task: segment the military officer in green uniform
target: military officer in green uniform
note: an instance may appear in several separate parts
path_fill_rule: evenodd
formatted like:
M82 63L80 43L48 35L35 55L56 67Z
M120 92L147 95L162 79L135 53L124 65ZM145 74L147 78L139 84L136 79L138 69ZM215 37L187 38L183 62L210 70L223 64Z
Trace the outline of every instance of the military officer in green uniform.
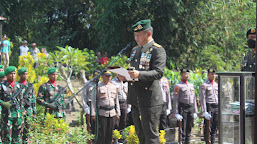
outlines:
M23 111L23 89L19 83L15 82L16 74L16 67L12 66L10 66L6 68L5 72L6 78L7 76L7 81L0 83L0 103L3 109L2 110L2 123L1 127L2 135L2 140L4 144L21 144L22 142L22 132L21 134L22 128L22 123L23 119L22 115Z
M48 82L43 84L39 87L37 99L36 100L39 105L45 106L45 112L47 112L51 114L54 114L55 118L65 118L66 113L65 112L65 106L64 99L64 95L59 92L61 92L63 88L57 84L56 79L57 81L58 76L57 72L57 68L53 67L51 68L49 68L47 72L49 79L49 81Z
M0 65L0 72L4 72L4 66L2 65Z
M244 71L253 71L251 72L255 71L255 57L256 49L254 46L250 49L252 50L247 52L246 53L243 60L242 65L242 66L241 70ZM256 27L251 27L253 28L250 28L247 32L246 36L248 40L248 44L250 41L255 42L256 40Z
M6 80L6 77L4 71L0 72L0 83Z
M2 83L5 79L6 81L6 78L3 70L1 73L0 71L0 83ZM1 118L2 108L0 104L0 106L0 120L1 122ZM0 144L2 143L2 141L1 138L2 140L1 135L1 129L0 131ZM0 129L1 127L2 123L1 125L0 123Z
M162 109L163 101L161 88L159 82L163 75L166 62L166 53L164 48L160 45L155 42L152 36L153 32L153 27L151 26L151 22L148 18L147 20L142 20L133 25L132 29L134 33L134 38L138 45L132 49L131 55L129 59L129 67L134 70L130 70L129 73L130 77L135 81L130 81L128 91L127 103L132 105L132 115L133 121L135 125L137 135L141 144L155 144L159 143L159 137L158 128L159 120Z
M33 84L32 84L27 81L28 75L28 68L24 67L22 67L18 70L18 74L20 78L19 83L21 85L24 87L23 100L25 114L23 128L23 138L22 136L23 143L28 143L28 134L30 127L29 120L31 120L34 116L36 112L36 105L35 94Z
M6 81L6 78L3 70L2 72L1 70L0 75L0 83L2 83L5 79ZM0 106L0 120L1 122L1 118L2 108L0 104ZM1 130L0 133L0 144L2 143L1 136ZM3 124L0 124L0 128L1 126Z

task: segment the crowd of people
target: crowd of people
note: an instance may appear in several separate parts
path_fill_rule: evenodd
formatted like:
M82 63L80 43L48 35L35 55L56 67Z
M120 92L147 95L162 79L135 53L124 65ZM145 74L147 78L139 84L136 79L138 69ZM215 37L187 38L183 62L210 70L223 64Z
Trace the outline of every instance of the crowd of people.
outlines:
M127 80L125 76L118 74L112 79L112 73L107 70L101 73L102 82L97 79L94 82L88 81L82 93L82 99L83 109L90 121L87 125L92 129L88 132L95 134L99 131L99 137L94 142L98 144L112 144L112 131L116 128L122 132L126 126L131 124L135 125L136 133L141 144L155 144L159 143L159 130L165 130L167 127L167 120L171 115L171 111L175 117L181 125L181 142L186 144L190 142L190 137L194 119L202 114L205 120L204 138L206 143L214 143L217 130L218 120L218 85L215 81L216 72L213 68L208 69L208 78L200 87L200 94L201 112L198 111L196 100L194 85L188 82L190 75L188 68L180 69L181 81L175 85L173 95L170 94L170 89L169 82L164 76L164 70L166 62L166 53L164 48L155 42L152 36L153 32L153 28L150 20L142 20L131 26L134 33L134 38L138 45L132 49L129 61L129 65L128 74L132 80ZM6 39L6 34L3 40L2 56L6 59L4 65L0 65L0 94L1 116L1 132L0 134L2 143L28 143L28 130L30 129L29 120L34 118L36 107L36 103L45 107L45 113L53 114L57 118L65 118L65 111L66 107L63 94L64 88L58 85L56 81L58 77L57 68L53 67L48 69L47 73L49 80L47 83L42 84L39 88L37 97L35 97L33 85L27 81L29 73L27 68L23 67L18 70L18 74L21 79L17 82L15 81L16 75L16 67L12 66L8 66L8 55L10 51L10 44ZM36 43L32 43L32 49L27 48L27 41L24 40L20 50L20 55L26 55L29 50L35 60L35 67L37 67L37 54L40 50L36 47ZM104 64L108 64L107 52L102 58L100 52L97 52L97 62ZM247 33L247 39L251 35L255 35L256 28L251 28ZM244 67L252 68L253 64L246 60ZM92 74L95 76L101 71L96 71ZM46 52L44 48L40 52ZM250 38L256 40L256 37ZM173 107L171 104L173 99Z
M44 53L47 57L47 53L46 48L41 48L41 50L38 49L36 43L33 43L31 44L32 48L30 48L26 45L28 44L26 40L24 40L19 48L19 55L21 56L23 55L27 55L27 52L30 52L31 56L32 55L35 62L33 67L36 68L38 65L38 59L37 57L38 53ZM2 42L0 42L1 48L1 54L0 54L2 66L3 64L6 69L9 65L9 58L11 51L11 44L9 40L6 38L8 38L6 34L4 34L2 40Z

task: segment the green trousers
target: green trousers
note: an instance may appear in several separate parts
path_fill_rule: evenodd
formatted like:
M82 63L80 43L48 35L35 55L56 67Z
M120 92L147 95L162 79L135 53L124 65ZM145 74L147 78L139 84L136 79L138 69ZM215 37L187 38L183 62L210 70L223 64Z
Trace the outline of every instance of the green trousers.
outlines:
M15 118L7 117L3 117L2 120L3 122L1 126L2 138L2 143L5 144L22 144L22 120L23 122L22 118Z

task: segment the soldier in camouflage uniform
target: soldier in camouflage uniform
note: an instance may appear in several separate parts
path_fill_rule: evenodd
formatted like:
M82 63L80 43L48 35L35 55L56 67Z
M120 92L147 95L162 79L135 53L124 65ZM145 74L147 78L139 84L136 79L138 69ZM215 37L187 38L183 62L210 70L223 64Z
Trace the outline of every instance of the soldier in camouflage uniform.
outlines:
M62 93L61 96L57 99L56 99L59 93L62 89L62 87L57 84L56 81L58 77L57 70L57 68L53 67L49 69L47 73L48 74L49 80L48 82L43 84L39 87L37 99L36 100L39 105L45 106L45 113L47 112L51 114L54 114L55 118L65 118L65 109L64 96Z
M6 77L4 72L0 72L0 83L1 83L6 80Z
M4 72L4 68L3 65L0 65L0 72Z
M19 84L24 86L23 100L25 113L26 113L24 118L23 131L23 138L22 136L23 143L27 143L28 138L28 134L30 127L29 120L31 120L36 112L36 103L34 89L33 84L32 84L28 82L27 81L28 76L28 72L26 67L23 67L18 70L18 75L20 76L20 80L18 82Z
M247 52L246 53L244 57L241 70L244 71L253 71L251 72L255 71L255 58L256 48L254 48L256 47L252 48L252 50ZM254 27L250 28L247 32L246 37L247 35L248 43L250 39L256 41L256 27Z
M5 79L6 81L6 78L3 70L2 72L1 70L0 75L0 83L2 83ZM1 119L2 108L0 104L0 106L0 121ZM1 136L2 138L1 134L1 130L0 132L0 144L2 143L2 139ZM3 124L0 124L0 128L1 126Z
M22 115L23 111L23 90L21 86L18 82L15 82L16 74L15 69L16 71L16 67L12 66L10 66L5 70L5 74L8 80L1 83L0 84L0 103L2 106L2 124L1 128L2 134L2 140L4 144L21 144L22 142L22 132L21 134L22 127L22 123L23 119ZM18 93L21 93L16 96L14 96Z

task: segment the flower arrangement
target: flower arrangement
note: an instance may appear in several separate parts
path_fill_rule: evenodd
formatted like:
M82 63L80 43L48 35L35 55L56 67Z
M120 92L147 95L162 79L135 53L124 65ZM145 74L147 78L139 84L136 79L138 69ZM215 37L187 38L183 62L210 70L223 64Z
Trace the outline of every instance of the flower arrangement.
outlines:
M139 144L139 139L137 135L136 134L135 127L136 126L133 125L129 126L129 134L126 140L127 142L127 144Z
M113 129L113 139L118 140L122 138L122 135L120 134L120 130L119 132L116 128L114 131Z
M166 140L165 137L166 133L165 130L160 130L159 136L159 140L160 144L165 144Z

